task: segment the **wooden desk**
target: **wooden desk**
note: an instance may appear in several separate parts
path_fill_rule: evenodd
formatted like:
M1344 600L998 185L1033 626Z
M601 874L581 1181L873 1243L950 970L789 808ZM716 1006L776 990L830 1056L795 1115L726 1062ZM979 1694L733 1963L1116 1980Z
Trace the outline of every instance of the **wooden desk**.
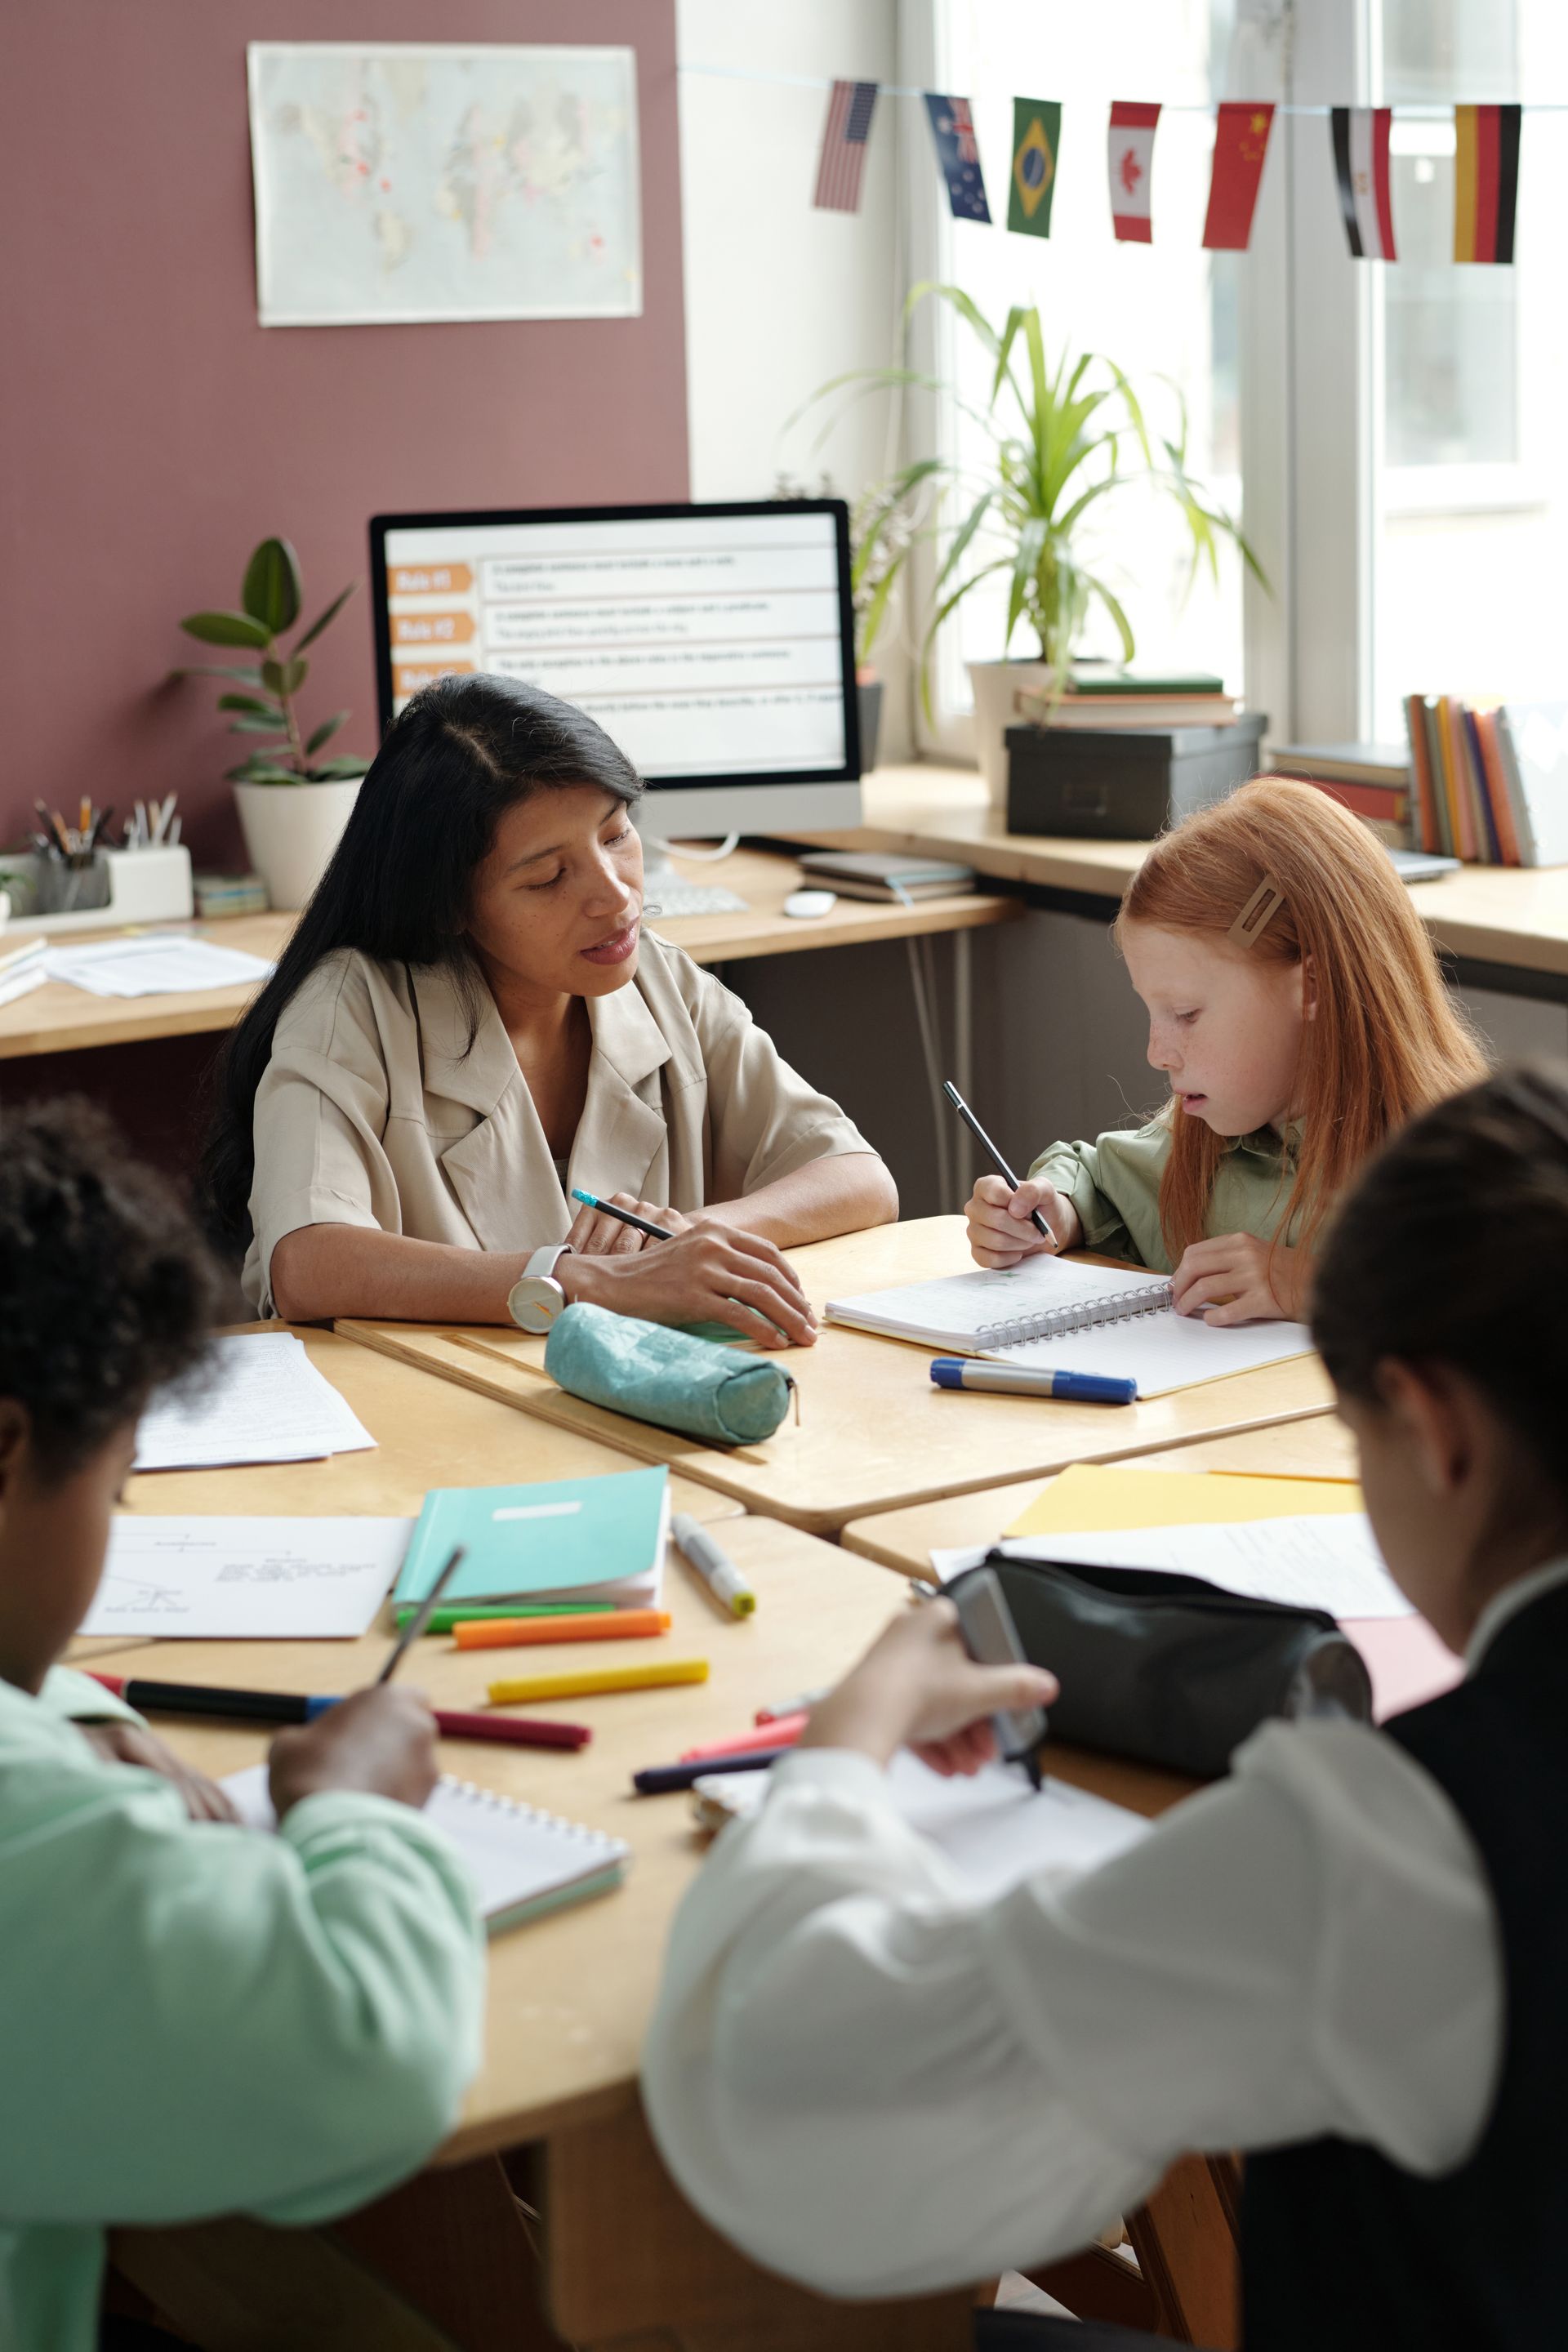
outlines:
M907 1576L934 1580L929 1557L931 1548L955 1549L990 1542L1026 1507L1047 1481L1026 1479L908 1509L879 1515L847 1525L840 1538L845 1548ZM1290 1477L1353 1478L1356 1474L1354 1446L1348 1429L1330 1409L1313 1416L1239 1433L1210 1437L1141 1454L1133 1465L1139 1469L1235 1473Z
M804 921L783 915L784 899L805 879L795 860L739 850L715 867L671 861L685 878L731 889L748 902L744 913L650 919L649 927L705 965L919 935L973 930L1022 919L1023 908L1012 898L973 893L924 901L912 908L840 898L826 918ZM64 983L51 982L0 1010L0 1059L229 1029L237 1020L253 993L248 986L128 1000L99 998ZM272 961L282 951L299 918L291 913L270 913L159 928L187 930Z
M429 1486L499 1485L607 1475L626 1467L625 1453L570 1433L520 1420L499 1403L460 1391L315 1327L273 1323L238 1328L276 1332L292 1328L319 1370L341 1391L378 1447L306 1462L138 1474L128 1484L123 1508L132 1515L417 1516ZM738 1515L739 1507L706 1486L678 1478L672 1484L674 1506L707 1521ZM78 1635L67 1656L79 1664L141 1645L142 1637ZM342 1659L342 1644L332 1643L325 1651Z
M494 1328L416 1327L344 1320L341 1332L555 1423L651 1461L663 1461L760 1513L829 1536L860 1517L1049 1474L1077 1461L1110 1461L1204 1437L1295 1420L1328 1410L1331 1390L1316 1359L1300 1359L1122 1407L1098 1410L1068 1403L935 1390L929 1378L930 1350L829 1325L814 1346L780 1358L799 1384L800 1410L765 1444L720 1451L597 1408L560 1391L542 1374L543 1341ZM969 1265L962 1219L948 1216L885 1226L790 1253L818 1311L829 1297L962 1270Z

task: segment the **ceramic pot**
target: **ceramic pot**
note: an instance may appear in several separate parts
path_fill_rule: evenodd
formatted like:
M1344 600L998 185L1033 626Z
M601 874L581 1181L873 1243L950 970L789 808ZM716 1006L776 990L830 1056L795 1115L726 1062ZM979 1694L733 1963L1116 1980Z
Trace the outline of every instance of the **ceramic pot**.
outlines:
M1038 689L1051 685L1053 667L1042 660L1011 659L995 662L970 662L966 664L973 694L976 757L993 807L1005 811L1009 772L1005 733L1008 728L1026 722L1028 714L1017 708L1016 698L1020 688Z
M876 767L883 689L883 682L874 679L861 679L857 686L858 697L861 772L867 774Z
M361 778L291 785L237 782L235 789L249 864L267 884L270 904L277 910L294 910L305 907L334 852L355 803Z

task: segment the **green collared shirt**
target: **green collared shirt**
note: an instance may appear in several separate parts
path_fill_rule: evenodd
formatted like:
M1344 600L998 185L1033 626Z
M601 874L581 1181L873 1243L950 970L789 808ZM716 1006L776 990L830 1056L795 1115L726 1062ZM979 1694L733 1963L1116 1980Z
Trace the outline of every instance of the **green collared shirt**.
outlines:
M1093 1142L1054 1143L1031 1165L1029 1176L1049 1182L1072 1202L1083 1230L1083 1247L1127 1259L1164 1274L1173 1271L1160 1227L1157 1195L1173 1139L1169 1114L1163 1113L1139 1129L1107 1131ZM1301 1130L1298 1122L1283 1138L1267 1128L1230 1140L1219 1164L1205 1227L1208 1237L1246 1232L1265 1242L1276 1237L1296 1176Z
M5 2017L5 2133L0 2138L0 2344L8 2352L89 2352L96 2345L105 2226L177 2223L235 2211L297 2224L330 2218L368 2201L413 2171L448 2128L479 2053L484 1976L483 1940L466 1873L446 1838L414 1811L377 1797L335 1792L310 1796L291 1809L276 1837L191 1820L170 1781L100 1758L68 1718L131 1713L82 1677L57 1668L37 1698L0 1681L0 2016Z

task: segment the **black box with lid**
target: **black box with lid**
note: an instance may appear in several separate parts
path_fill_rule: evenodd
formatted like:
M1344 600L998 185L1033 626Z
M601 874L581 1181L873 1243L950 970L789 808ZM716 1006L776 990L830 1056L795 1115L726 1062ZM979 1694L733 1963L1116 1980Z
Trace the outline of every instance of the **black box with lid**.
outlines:
M1266 717L1248 712L1228 725L1118 730L1016 726L1006 730L1009 762L1007 827L1011 834L1138 839L1152 838L1183 818L1226 797L1258 771Z

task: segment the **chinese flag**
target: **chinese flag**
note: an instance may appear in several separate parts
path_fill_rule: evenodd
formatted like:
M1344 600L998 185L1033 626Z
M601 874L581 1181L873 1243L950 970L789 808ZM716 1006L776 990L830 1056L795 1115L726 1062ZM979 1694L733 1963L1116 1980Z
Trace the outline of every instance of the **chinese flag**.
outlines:
M1274 111L1272 103L1222 103L1218 111L1211 189L1203 240L1205 248L1245 250L1249 242L1253 217Z

